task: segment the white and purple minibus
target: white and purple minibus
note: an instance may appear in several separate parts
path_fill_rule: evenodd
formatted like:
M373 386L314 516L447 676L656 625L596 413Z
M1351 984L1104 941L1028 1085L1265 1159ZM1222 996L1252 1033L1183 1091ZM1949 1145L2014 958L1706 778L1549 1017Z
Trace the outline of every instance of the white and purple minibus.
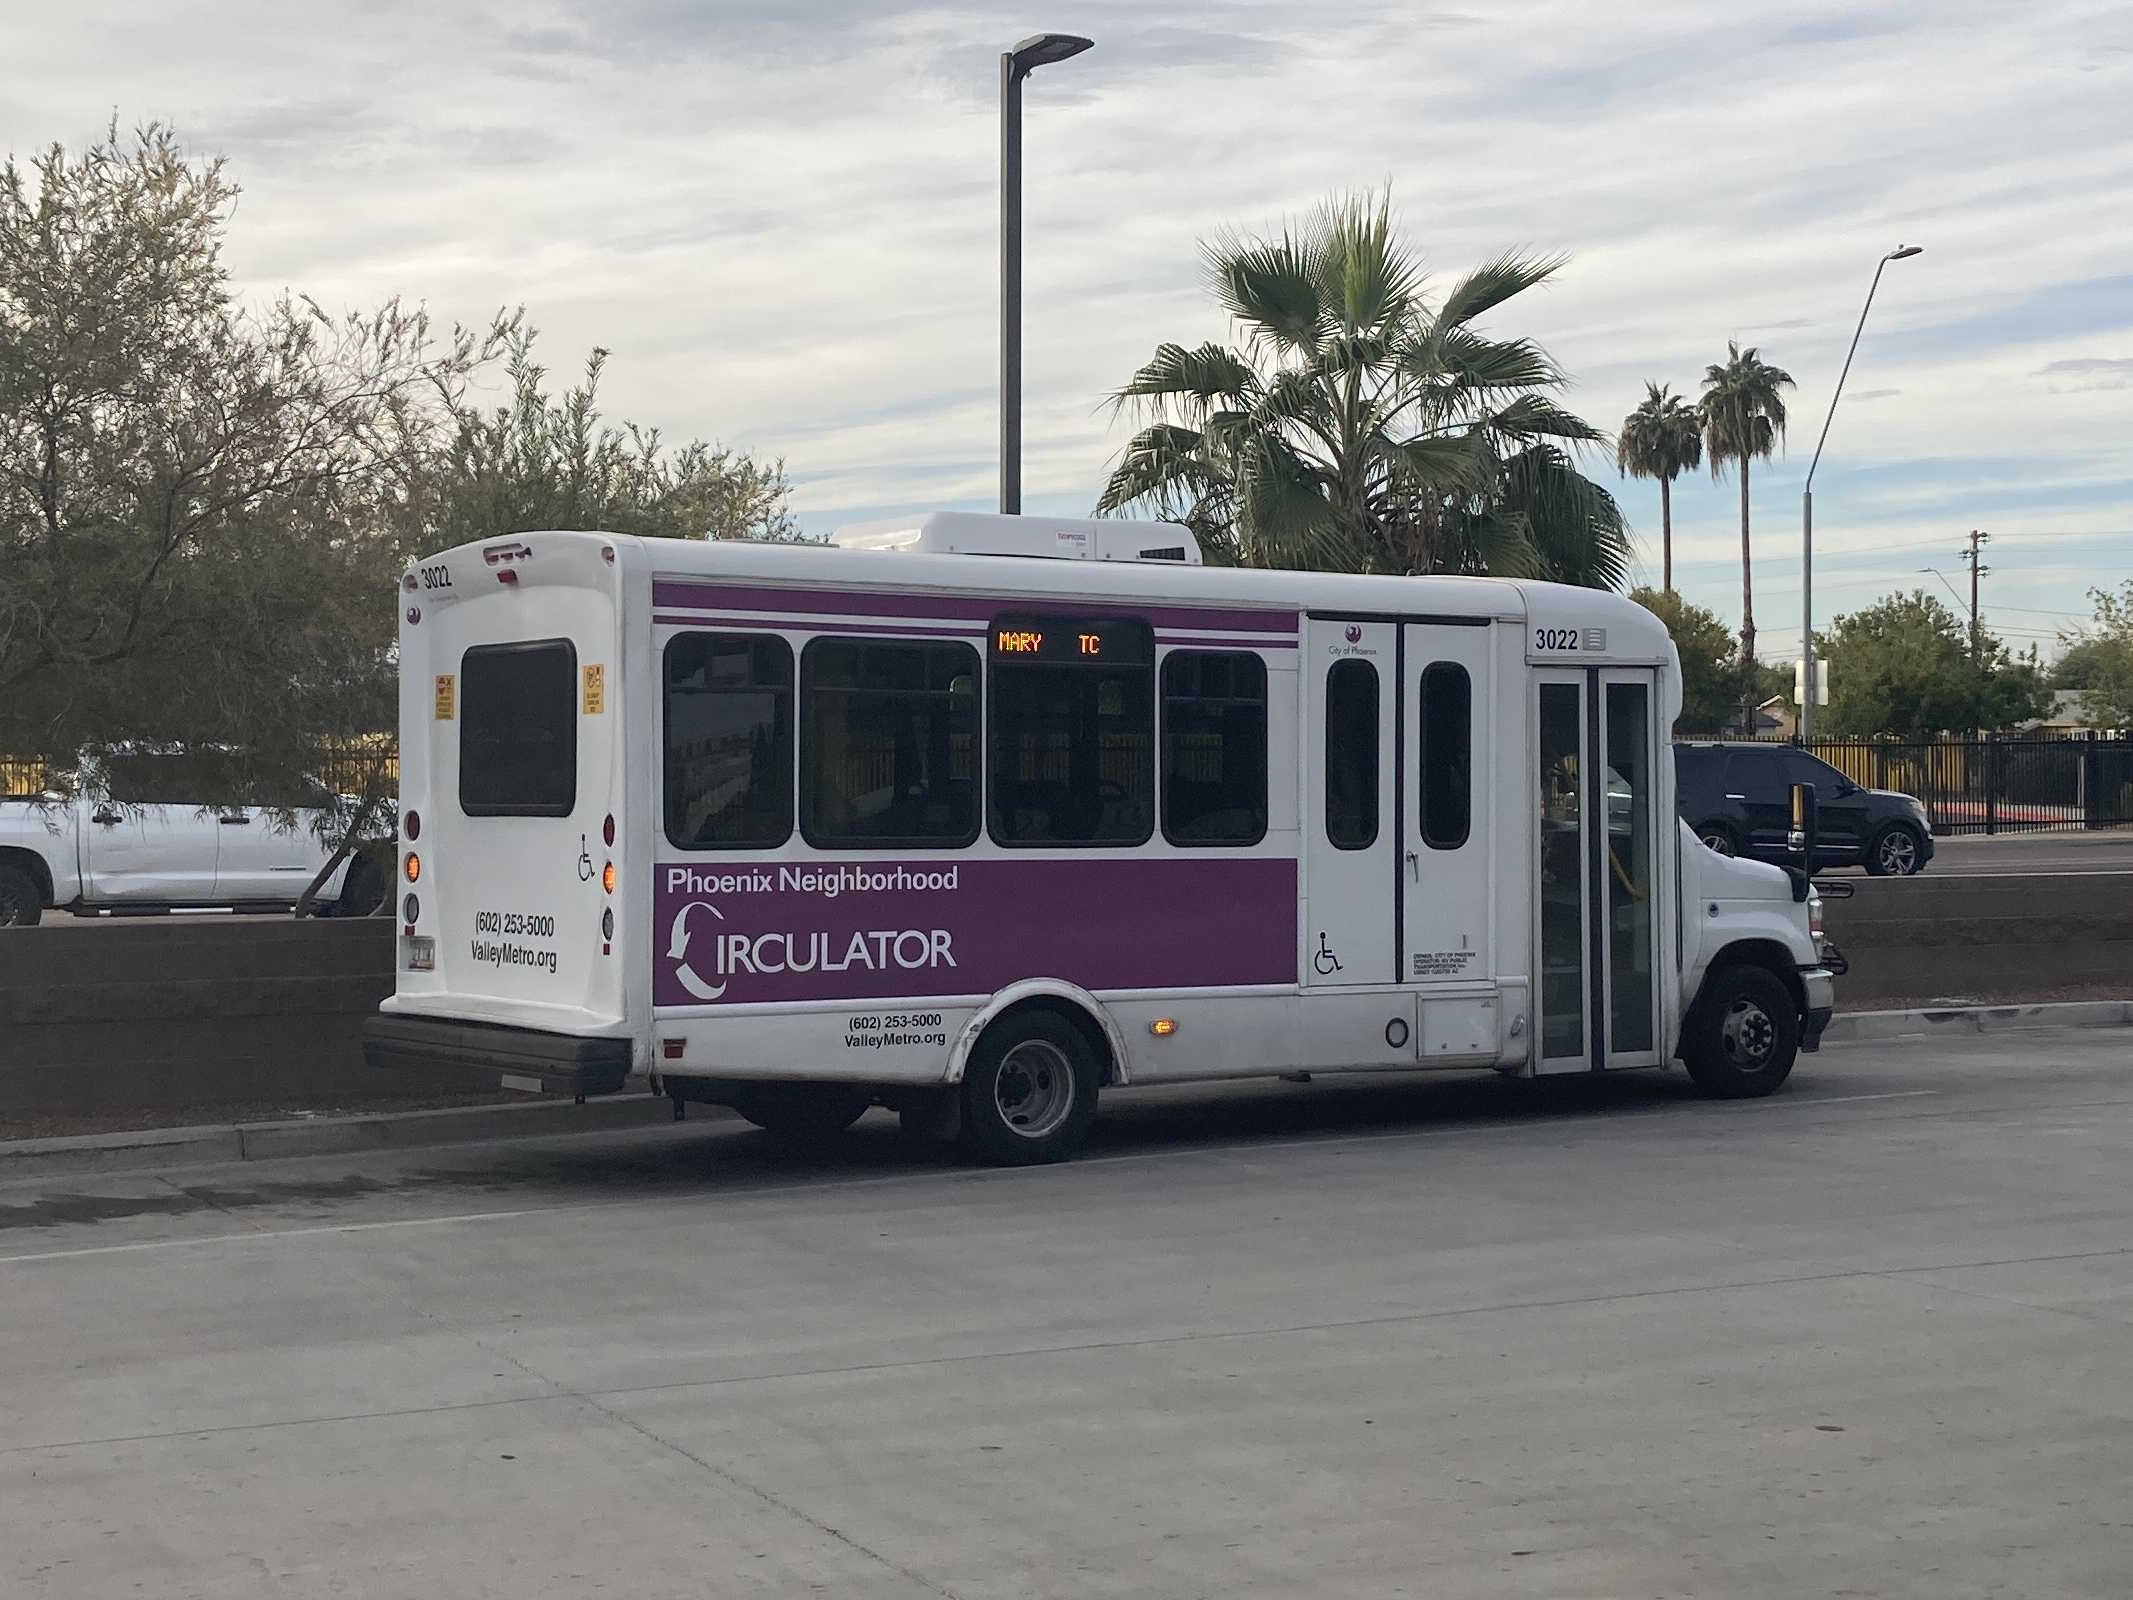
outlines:
M1523 1076L1684 1065L1710 1093L1767 1094L1818 1041L1833 1006L1816 896L1803 873L1710 854L1676 820L1669 732L1680 698L1677 656L1659 620L1617 595L1533 582L1207 568L1188 530L1167 524L939 514L845 530L818 547L542 531L440 552L402 580L397 987L365 1034L373 1064L488 1074L510 1088L585 1096L641 1080L676 1103L719 1103L778 1133L819 1137L880 1104L1003 1163L1057 1159L1077 1147L1103 1093L1131 1086L1310 1072L1482 1069Z

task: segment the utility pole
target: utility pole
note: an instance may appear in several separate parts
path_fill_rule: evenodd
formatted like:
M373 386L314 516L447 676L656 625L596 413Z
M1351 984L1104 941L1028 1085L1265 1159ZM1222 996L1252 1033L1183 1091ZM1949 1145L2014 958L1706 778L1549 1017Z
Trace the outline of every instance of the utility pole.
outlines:
M1991 534L1974 529L1970 532L1967 548L1959 552L1959 556L1968 566L1970 573L1970 644L1973 661L1980 656L1980 637L1979 578L1992 569L1980 563L1980 548L1991 538Z

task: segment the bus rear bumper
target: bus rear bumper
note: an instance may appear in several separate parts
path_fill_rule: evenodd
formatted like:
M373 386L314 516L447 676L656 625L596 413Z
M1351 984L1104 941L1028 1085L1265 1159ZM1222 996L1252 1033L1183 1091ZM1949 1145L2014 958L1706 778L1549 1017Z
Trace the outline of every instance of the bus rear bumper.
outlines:
M1832 1018L1834 1009L1834 974L1825 968L1805 968L1800 973L1805 999L1802 1016L1801 1050L1807 1053L1817 1053L1823 1035Z
M499 1024L382 1013L366 1019L363 1031L363 1055L367 1066L459 1075L471 1072L494 1076L502 1087L577 1096L615 1093L624 1087L630 1069L631 1049L628 1038L568 1035Z

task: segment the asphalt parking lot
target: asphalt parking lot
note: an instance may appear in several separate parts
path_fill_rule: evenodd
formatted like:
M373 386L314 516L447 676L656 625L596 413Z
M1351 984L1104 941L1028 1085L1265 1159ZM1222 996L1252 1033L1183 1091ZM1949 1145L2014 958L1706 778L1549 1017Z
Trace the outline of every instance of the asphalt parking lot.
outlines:
M1470 1077L1120 1096L1085 1160L1035 1172L975 1170L903 1143L885 1120L828 1154L794 1155L735 1125L0 1186L0 1592L10 1595L923 1596L2127 1595L2133 1583L2133 1031L2100 1029L1832 1047L1770 1102L1709 1104L1667 1075L1541 1087Z

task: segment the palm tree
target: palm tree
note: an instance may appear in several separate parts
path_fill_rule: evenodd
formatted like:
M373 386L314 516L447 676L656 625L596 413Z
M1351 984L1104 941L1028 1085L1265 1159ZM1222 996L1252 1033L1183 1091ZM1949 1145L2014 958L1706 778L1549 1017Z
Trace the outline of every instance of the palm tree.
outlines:
M1751 575L1749 465L1752 459L1768 459L1786 431L1787 414L1781 391L1796 386L1789 374L1762 361L1755 346L1745 350L1730 340L1728 361L1707 366L1701 403L1709 462L1714 479L1721 476L1727 460L1739 464L1743 601L1741 633L1741 659L1744 672L1755 662Z
M1560 261L1507 255L1471 271L1431 306L1417 260L1393 238L1388 201L1368 194L1329 202L1276 240L1226 235L1202 247L1210 288L1243 333L1238 346L1163 344L1113 399L1142 422L1103 489L1099 515L1141 506L1194 528L1209 559L1243 565L1368 571L1502 573L1617 588L1626 572L1629 533L1613 496L1577 470L1577 453L1603 436L1550 398L1565 382L1553 360L1528 338L1493 339L1477 330L1478 319L1556 274Z
M1671 594L1671 525L1670 490L1672 479L1703 464L1702 428L1705 422L1700 411L1662 384L1647 383L1647 396L1624 420L1617 441L1617 465L1626 474L1640 478L1655 478L1660 482L1662 503L1662 589Z

